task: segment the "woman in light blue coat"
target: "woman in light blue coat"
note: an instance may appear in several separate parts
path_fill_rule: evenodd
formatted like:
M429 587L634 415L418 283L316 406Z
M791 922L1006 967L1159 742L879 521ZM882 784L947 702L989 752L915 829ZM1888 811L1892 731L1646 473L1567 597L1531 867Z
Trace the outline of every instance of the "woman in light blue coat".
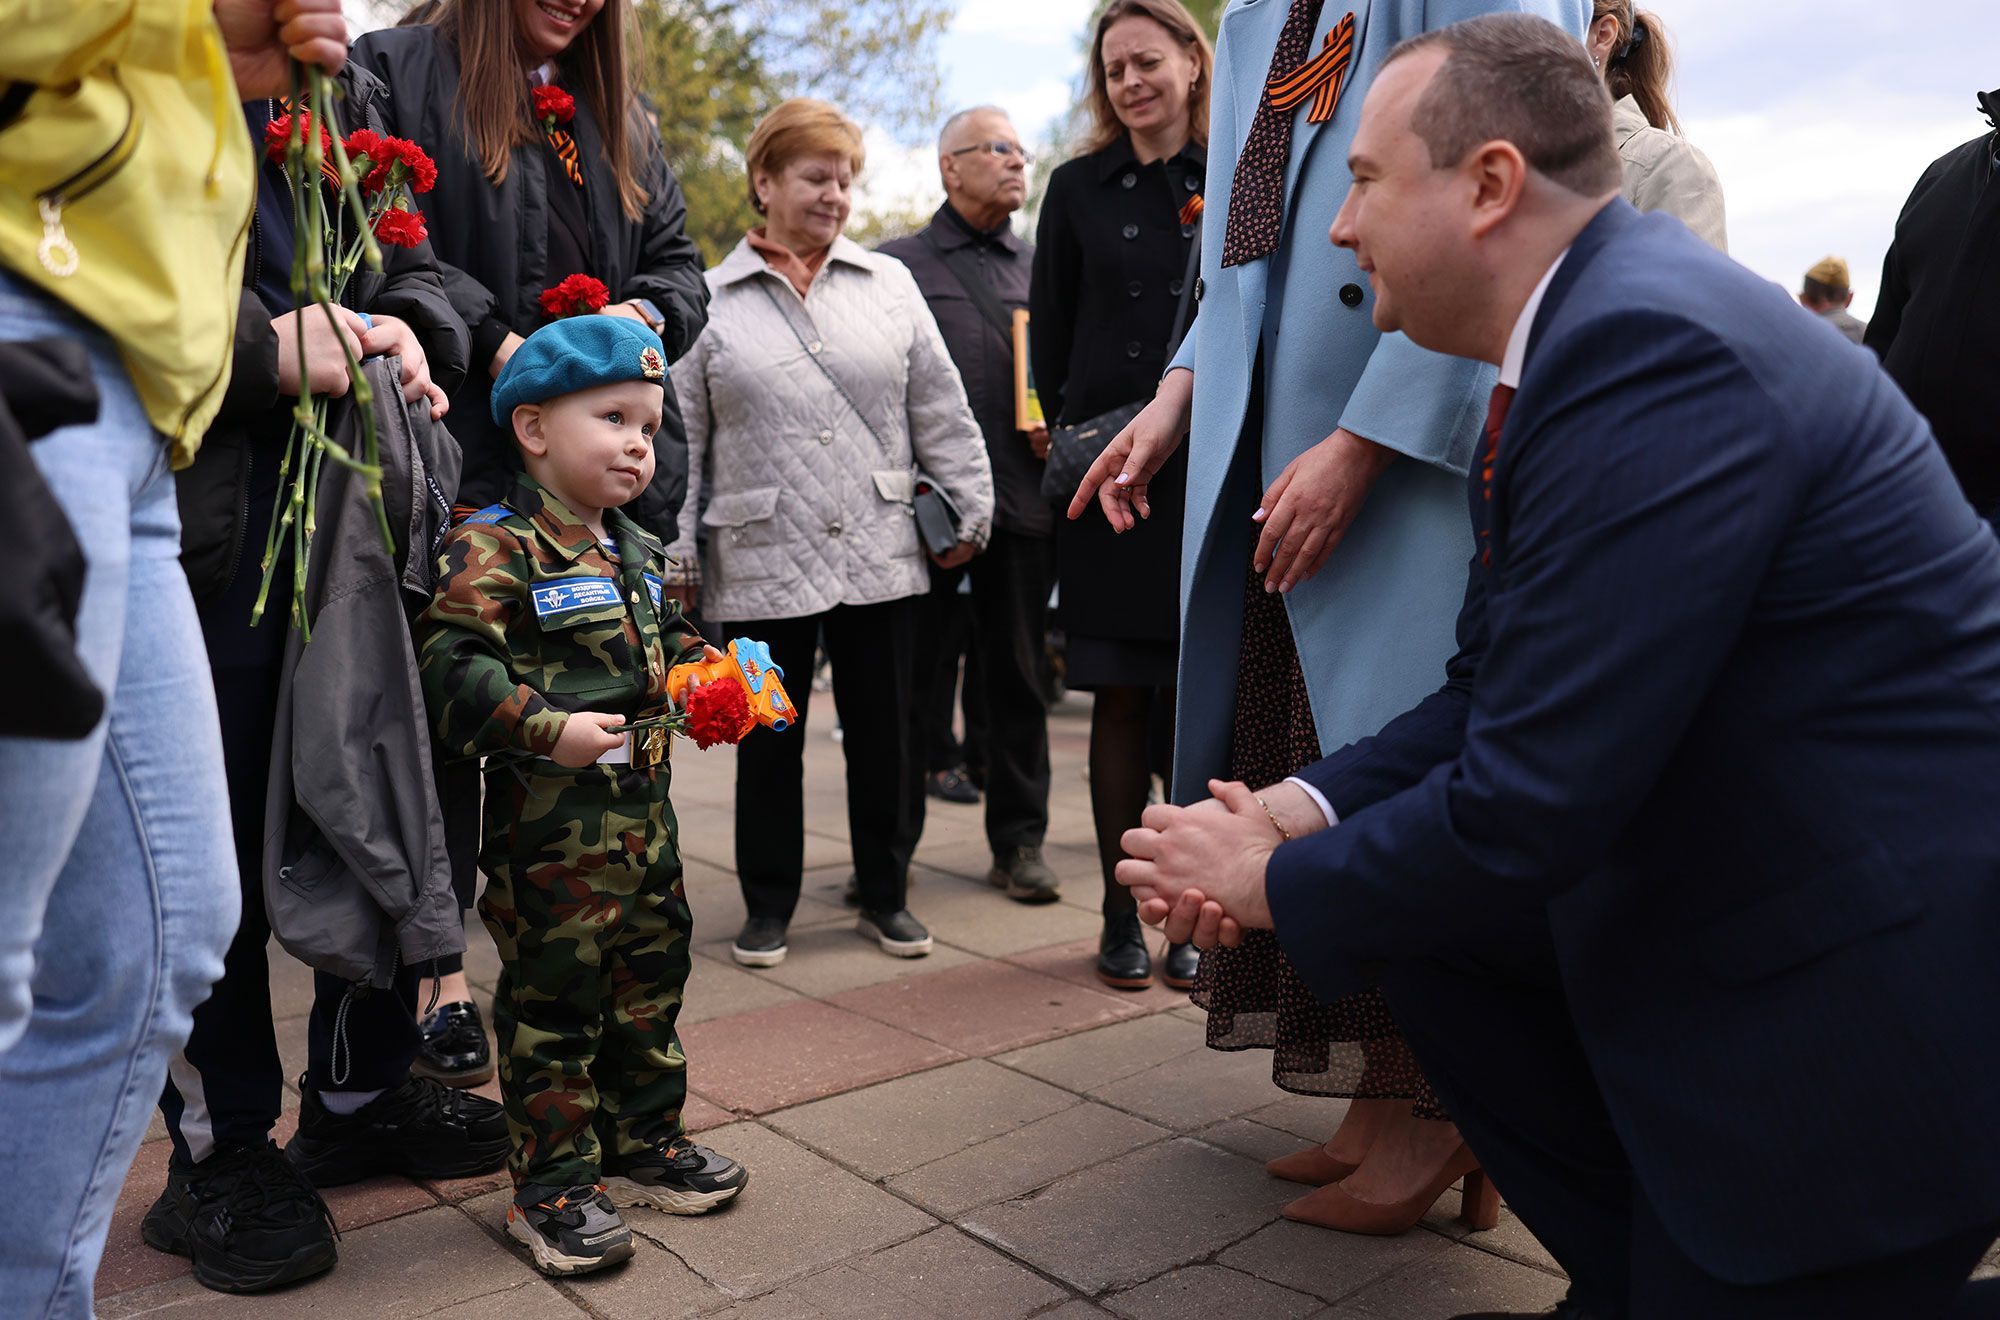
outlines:
M1210 778L1266 784L1343 745L1368 736L1435 687L1454 645L1453 628L1472 548L1464 484L1495 376L1491 367L1432 354L1371 324L1372 295L1351 253L1332 246L1326 232L1354 183L1346 160L1365 94L1384 58L1405 37L1495 11L1536 13L1583 37L1589 0L1348 0L1233 0L1223 16L1211 113L1212 158L1197 318L1153 405L1106 449L1070 510L1081 516L1093 493L1115 527L1145 516L1147 477L1190 434L1182 579L1183 633L1174 800L1205 798ZM1470 1160L1422 1078L1377 994L1318 1005L1267 940L1205 957L1195 1000L1210 1010L1209 1043L1220 1048L1273 1047L1275 1080L1288 1090L1355 1098L1333 1141L1272 1163L1274 1174L1323 1186L1285 1209L1291 1218L1354 1231L1393 1232L1414 1224ZM1276 240L1256 241L1253 215L1270 214L1276 198L1235 196L1253 186L1258 151L1244 152L1262 105L1281 31L1309 19L1320 88L1293 109ZM1480 1226L1490 1226L1493 1205L1466 1208Z

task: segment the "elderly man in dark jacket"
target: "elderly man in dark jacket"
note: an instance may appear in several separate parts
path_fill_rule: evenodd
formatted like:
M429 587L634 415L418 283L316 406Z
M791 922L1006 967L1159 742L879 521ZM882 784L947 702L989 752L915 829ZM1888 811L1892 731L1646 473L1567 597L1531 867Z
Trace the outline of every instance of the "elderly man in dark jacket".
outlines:
M273 779L290 784L289 758L274 776L274 750L298 731L285 693L300 650L286 623L292 562L281 553L270 609L259 627L250 626L266 532L280 500L280 466L300 394L351 392L344 353L400 359L402 396L419 422L436 420L466 367L466 330L451 308L429 247L385 248L381 274L357 273L334 327L317 311L296 312L288 281L295 241L293 212L281 166L261 166L228 396L194 464L179 476L184 555L214 673L243 896L243 919L210 998L196 1010L189 1044L171 1063L161 1107L173 1145L167 1185L141 1226L149 1245L193 1258L196 1281L225 1292L259 1292L321 1273L336 1260L330 1222L314 1186L390 1172L459 1177L500 1167L508 1141L498 1104L409 1076L418 1045L415 977L391 940L383 958L401 971L375 976L372 947L347 950L345 976L367 967L373 988L317 971L297 1134L284 1154L271 1143L285 1079L274 1028L266 950L271 934L264 889L267 839L303 839L309 814L290 793L276 807L292 819L269 821ZM387 799L428 804L433 827L412 823L421 855L397 859L407 874L432 878L435 895L409 895L433 945L447 938L435 911L455 914L429 771L420 756L400 754L426 743L420 700L405 729L374 729L383 781L357 785L355 812ZM338 860L298 870L291 882L327 927L354 908L353 881ZM350 483L336 476L322 486L314 587L337 569L351 582L355 565L324 562L347 542L339 509ZM380 129L380 83L351 64L341 73L344 125ZM393 719L393 674L374 672L376 718ZM259 100L243 106L254 141L281 107ZM415 499L407 479L392 524L408 542ZM383 434L407 477L411 430L401 426ZM310 824L332 839L363 826L322 818ZM369 663L394 641L377 623ZM352 632L350 612L321 642ZM319 747L314 755L337 762L346 748ZM303 361L294 318L304 316ZM425 558L429 543L401 551Z
M990 880L1020 902L1046 902L1057 898L1056 880L1039 856L1047 825L1050 782L1046 703L1042 679L1047 606L1053 575L1053 513L1039 494L1047 430L1022 431L1016 424L1011 310L1027 305L1033 248L1012 233L1011 216L1025 201L1028 158L1006 113L985 106L954 115L941 132L939 160L946 200L924 230L880 247L910 267L946 342L984 436L994 476L996 507L992 537L985 551L964 568L933 571L933 585L920 626L912 707L916 747L928 750L948 732L957 650L948 644L961 579L970 574L977 665L967 666L968 708L983 709L987 725L986 829L994 860ZM921 756L912 760L907 848L913 852L924 819L926 766Z

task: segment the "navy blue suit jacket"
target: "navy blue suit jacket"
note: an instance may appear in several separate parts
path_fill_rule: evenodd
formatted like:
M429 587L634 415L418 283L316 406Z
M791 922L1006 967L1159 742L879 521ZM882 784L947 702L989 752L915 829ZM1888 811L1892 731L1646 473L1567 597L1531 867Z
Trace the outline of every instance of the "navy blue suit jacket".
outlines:
M1529 904L1546 910L1574 1024L1643 1188L1678 1244L1711 1273L1736 1282L1766 1282L1916 1246L2000 1218L2000 541L1969 508L1922 420L1864 351L1669 220L1613 202L1579 236L1547 293L1501 442L1490 502L1472 476L1473 522L1490 531L1491 563L1474 562L1446 686L1381 731L1306 770L1342 822L1277 850L1267 871L1272 910L1287 957L1324 998L1359 988L1358 961L1414 958L1477 946L1497 915Z

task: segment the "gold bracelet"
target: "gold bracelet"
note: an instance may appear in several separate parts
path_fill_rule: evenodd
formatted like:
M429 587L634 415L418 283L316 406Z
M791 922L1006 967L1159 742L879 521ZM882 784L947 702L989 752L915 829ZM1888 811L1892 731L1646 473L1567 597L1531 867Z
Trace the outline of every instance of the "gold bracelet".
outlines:
M1267 817L1280 837L1281 842L1291 842L1294 836L1284 827L1268 804L1262 796L1257 796L1255 800L1264 811Z

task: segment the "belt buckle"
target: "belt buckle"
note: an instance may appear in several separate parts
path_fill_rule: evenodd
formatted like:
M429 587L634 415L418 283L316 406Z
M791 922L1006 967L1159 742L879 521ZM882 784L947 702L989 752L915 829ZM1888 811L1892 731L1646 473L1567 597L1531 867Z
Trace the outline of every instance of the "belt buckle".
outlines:
M658 766L667 759L669 736L663 727L657 725L632 733L631 763L635 768L650 769Z

